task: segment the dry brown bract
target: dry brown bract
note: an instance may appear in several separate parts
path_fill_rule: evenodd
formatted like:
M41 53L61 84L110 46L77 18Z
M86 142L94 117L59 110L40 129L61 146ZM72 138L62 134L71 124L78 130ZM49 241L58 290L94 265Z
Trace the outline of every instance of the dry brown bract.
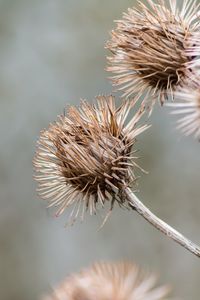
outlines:
M124 91L124 96L129 96L132 94L146 92L153 104L157 96L162 104L171 94L172 98L174 91L183 84L184 80L194 75L195 71L195 67L199 65L200 45L200 36L199 31L200 27L199 16L199 6L196 1L186 0L181 2L182 8L179 9L175 0L158 1L158 3L148 0L149 8L138 1L139 8L128 9L128 13L124 13L123 19L117 22L117 28L111 34L111 39L106 46L112 52L112 56L108 57L109 65L107 70L117 75L112 77L113 84L120 87L119 89Z
M35 178L39 183L39 195L44 199L50 201L50 206L54 206L59 207L56 215L60 215L69 205L75 204L70 216L70 223L75 221L80 211L82 219L85 211L89 208L90 214L96 214L97 204L103 206L108 199L111 203L111 210L115 200L122 206L128 206L122 195L122 188L129 185L135 181L135 176L132 169L137 165L134 159L132 148L136 137L147 128L147 124L141 127L136 127L136 124L144 112L144 106L136 113L128 124L125 124L127 116L129 112L135 104L133 101L126 101L118 108L115 107L115 99L111 96L99 96L97 99L97 105L91 105L87 102L83 101L79 109L75 107L70 107L64 115L59 116L57 121L49 126L48 130L43 131L38 142L38 148L34 159L34 163L36 174Z
M127 263L98 263L100 264L95 264L90 268L83 271L68 278L57 288L55 290L52 295L43 299L44 300L116 300L166 300L170 288L166 286L156 287L155 289L156 277L152 274L147 274L140 270L137 266Z
M198 89L189 88L185 88L180 91L176 93L177 102L169 104L171 106L175 109L172 112L172 114L176 114L181 115L180 119L177 122L177 128L182 130L183 133L188 136L189 135L194 135L195 138L200 139L200 89L198 86Z

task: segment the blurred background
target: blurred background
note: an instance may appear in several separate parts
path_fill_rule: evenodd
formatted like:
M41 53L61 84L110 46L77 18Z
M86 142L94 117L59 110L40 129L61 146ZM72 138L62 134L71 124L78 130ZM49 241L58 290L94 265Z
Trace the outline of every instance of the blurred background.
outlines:
M50 290L68 274L88 265L97 260L129 260L155 271L161 275L160 282L173 284L174 294L183 299L199 300L200 291L200 260L158 232L135 213L116 208L102 230L98 231L102 218L87 216L82 224L78 222L71 228L65 228L66 214L57 219L53 218L54 211L46 209L46 204L37 197L35 183L33 179L32 161L34 154L36 141L42 128L48 127L48 123L55 120L56 116L61 113L66 104L78 104L81 97L92 101L96 94L111 93L112 88L105 71L107 51L103 48L109 36L108 32L114 27L113 20L121 18L122 12L134 5L136 1L120 0L55 0L15 0L0 0L0 161L0 300L34 300ZM199 143L190 138L185 138L174 129L175 119L169 115L169 111L157 105L150 120L153 126L139 137L140 165L149 171L148 175L141 174L138 197L157 214L191 239L200 244L200 202L199 169L200 171Z

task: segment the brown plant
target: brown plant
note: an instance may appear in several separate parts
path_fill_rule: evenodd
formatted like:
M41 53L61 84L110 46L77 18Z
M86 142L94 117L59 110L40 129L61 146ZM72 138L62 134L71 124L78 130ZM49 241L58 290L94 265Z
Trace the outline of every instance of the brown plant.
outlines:
M132 146L135 144L136 137L147 128L147 124L137 128L137 123L145 111L143 104L129 122L125 123L128 114L137 100L124 102L117 109L115 106L115 98L111 96L101 96L97 98L97 105L92 105L85 101L81 104L80 108L70 107L64 115L59 116L57 121L49 126L48 130L43 131L38 142L38 148L34 159L35 177L39 184L38 190L41 197L50 202L49 206L58 206L57 217L69 206L74 204L69 220L71 224L76 220L81 210L81 219L83 219L84 213L88 208L91 214L95 214L99 204L103 207L107 201L111 204L110 209L102 225L103 225L113 208L115 201L121 206L131 208L137 212L156 228L169 237L200 258L200 247L192 242L155 215L138 199L130 187L135 181L134 167L138 167Z
M111 32L111 38L106 47L111 51L112 55L108 57L109 66L106 69L114 74L111 78L114 86L119 86L118 90L124 90L123 96L129 96L136 93L145 94L152 105L158 97L162 105L169 95L173 97L178 87L182 86L187 79L196 76L196 66L199 66L200 44L200 35L199 6L196 1L186 0L182 1L182 6L180 9L175 1L169 0L165 1L161 0L154 3L152 0L147 0L149 7L138 1L138 8L129 9L127 13L124 13L122 20L116 21L117 25L116 29Z
M186 87L176 93L177 102L168 104L168 106L172 106L174 109L171 113L182 117L177 121L177 129L180 129L186 136L191 135L193 135L196 139L200 139L200 92L199 83L196 89L190 87Z
M129 206L122 195L123 187L128 186L134 183L136 179L133 170L137 165L132 147L135 143L136 137L146 129L147 125L141 127L135 126L144 112L143 105L127 124L126 122L128 114L136 102L132 101L125 101L120 107L116 108L115 103L115 98L111 96L99 96L97 99L97 105L92 105L85 101L82 102L80 108L70 107L65 114L60 116L56 122L50 125L48 129L41 132L37 150L34 160L34 164L36 173L35 177L39 184L38 190L41 197L46 200L50 201L50 206L54 206L59 207L56 215L60 215L69 205L75 204L70 217L71 222L75 221L80 211L82 219L85 211L89 208L90 214L96 213L97 205L104 206L105 202L110 201L112 210L115 201L122 206Z
M169 287L165 286L155 287L156 279L155 275L143 271L133 264L122 262L120 263L97 263L89 268L84 270L65 279L63 283L57 287L51 295L42 299L45 300L115 300L166 300L169 293Z

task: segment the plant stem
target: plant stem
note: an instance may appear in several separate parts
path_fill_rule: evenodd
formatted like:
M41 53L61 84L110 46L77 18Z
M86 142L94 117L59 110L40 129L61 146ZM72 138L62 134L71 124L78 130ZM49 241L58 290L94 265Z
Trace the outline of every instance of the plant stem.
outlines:
M199 257L200 257L200 247L196 245L191 241L185 237L166 223L160 219L149 210L136 196L132 191L131 189L127 187L124 191L127 199L129 202L131 207L134 209L142 216L151 224L156 228L169 237L189 251Z

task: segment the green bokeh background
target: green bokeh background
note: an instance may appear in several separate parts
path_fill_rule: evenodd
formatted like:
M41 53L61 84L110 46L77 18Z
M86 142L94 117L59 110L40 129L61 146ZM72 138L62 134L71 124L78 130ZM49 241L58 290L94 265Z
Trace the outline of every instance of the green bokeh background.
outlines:
M200 290L199 280L200 276L200 260L158 232L135 213L116 208L102 230L98 231L102 218L87 216L81 225L78 221L74 227L65 229L66 215L56 220L52 216L54 211L46 209L46 204L36 196L36 185L32 178L32 161L39 132L60 114L66 104L78 104L81 97L91 101L96 94L111 93L112 88L105 71L107 51L103 47L109 36L108 32L114 27L113 20L121 18L122 12L134 5L136 1L96 0L15 0L0 0L0 159L0 300L35 300L70 273L78 270L97 260L116 260L127 259L161 274L160 282L170 282L174 287L174 294L183 299L199 300ZM200 168L199 143L190 138L185 138L173 128L175 120L169 113L169 109L165 109L157 105L150 120L152 127L139 138L138 147L140 151L140 165L149 171L149 175L141 174L139 181L139 198L156 213L193 240L200 244L200 196L199 173Z

